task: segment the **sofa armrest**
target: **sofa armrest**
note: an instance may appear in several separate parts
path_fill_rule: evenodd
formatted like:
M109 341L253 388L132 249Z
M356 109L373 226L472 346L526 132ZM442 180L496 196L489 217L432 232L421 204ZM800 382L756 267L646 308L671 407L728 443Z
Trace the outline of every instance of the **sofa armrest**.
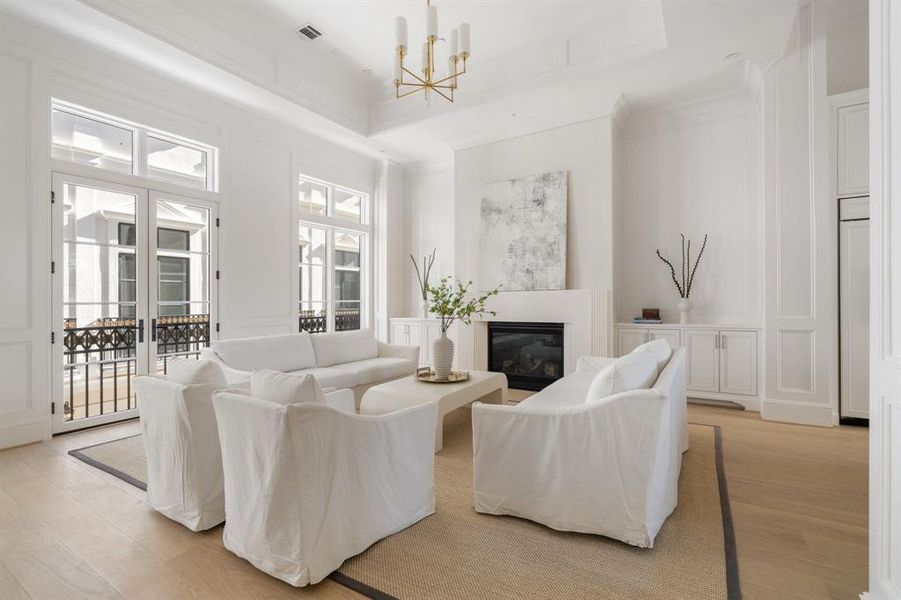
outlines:
M618 359L611 357L580 356L577 361L576 372L597 372L612 364Z
M242 383L250 378L251 372L235 369L226 364L216 352L210 348L201 348L201 358L212 361L219 365L225 375L229 385Z
M381 358L400 358L410 360L418 367L419 361L420 350L419 346L407 345L399 345L389 344L382 342L378 342L378 356Z

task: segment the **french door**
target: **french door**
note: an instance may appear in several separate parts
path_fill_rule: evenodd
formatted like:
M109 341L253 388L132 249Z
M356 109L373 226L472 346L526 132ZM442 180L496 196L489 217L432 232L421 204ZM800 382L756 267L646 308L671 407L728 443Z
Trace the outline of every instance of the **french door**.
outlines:
M133 383L135 374L165 373L170 360L177 356L198 357L201 348L208 345L216 324L216 207L214 203L105 181L58 173L53 174L53 262L51 266L54 300L53 362L54 366L53 429L55 433L136 417L139 409Z

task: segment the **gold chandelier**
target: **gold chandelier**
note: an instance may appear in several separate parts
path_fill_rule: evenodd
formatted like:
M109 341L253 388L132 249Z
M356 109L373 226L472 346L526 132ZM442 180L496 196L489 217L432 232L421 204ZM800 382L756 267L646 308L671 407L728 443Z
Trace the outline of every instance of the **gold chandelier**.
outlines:
M438 20L437 7L431 5L430 0L426 0L427 39L422 46L422 73L421 77L406 67L404 63L407 55L407 23L405 17L396 17L396 59L394 69L394 81L397 99L423 91L426 99L429 100L429 91L432 90L450 102L454 102L454 93L457 87L457 77L466 73L466 63L470 53L470 27L468 23L461 23L458 29L452 29L448 41L450 55L448 61L448 76L438 78L435 66L435 45L438 40ZM405 80L405 74L413 80ZM403 86L406 91L401 92Z

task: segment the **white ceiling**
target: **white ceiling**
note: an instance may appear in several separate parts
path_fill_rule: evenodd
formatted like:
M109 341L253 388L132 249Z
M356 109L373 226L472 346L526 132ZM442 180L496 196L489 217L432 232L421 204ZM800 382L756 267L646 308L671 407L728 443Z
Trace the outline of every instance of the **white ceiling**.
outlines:
M783 51L797 12L798 0L437 0L440 34L445 35L462 20L471 23L473 42L468 74L461 78L457 104L433 101L429 107L419 95L395 101L390 81L394 51L394 18L401 15L408 19L411 48L424 36L424 0L265 0L233 2L146 0L57 0L55 11L66 8L66 19L57 19L67 33L113 50L114 41L101 42L102 35L113 36L109 19L130 30L195 57L220 73L248 82L280 103L279 115L289 102L305 115L317 115L334 124L328 133L341 141L385 151L404 162L424 162L448 159L454 149L606 115L622 96L632 108L645 109L706 94L741 90L748 61L768 61ZM864 0L831 1L840 16L859 13ZM296 29L309 22L326 34L314 42L301 37ZM131 36L132 59L161 50L155 43L143 43L140 52ZM102 26L79 26L75 19L87 20L91 11L106 20ZM32 5L22 11L34 19L40 10ZM188 83L198 85L196 71ZM248 99L257 109L262 103Z

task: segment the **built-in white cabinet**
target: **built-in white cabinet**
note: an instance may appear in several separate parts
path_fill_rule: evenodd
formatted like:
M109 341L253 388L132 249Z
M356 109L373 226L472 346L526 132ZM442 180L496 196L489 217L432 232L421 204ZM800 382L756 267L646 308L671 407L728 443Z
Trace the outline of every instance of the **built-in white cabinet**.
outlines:
M686 389L691 390L715 392L719 392L719 362L720 356L718 344L719 331L714 330L684 330L684 345L686 349Z
M680 336L680 331L677 329L650 328L644 327L621 327L617 329L617 347L618 355L621 356L629 353L636 347L642 344L655 339L667 339L671 346L675 348L681 345Z
M836 135L837 151L836 177L837 195L840 197L866 195L869 193L868 185L869 181L869 141L868 102L836 107Z
M757 333L753 331L741 331L721 330L719 334L719 370L720 378L719 385L721 393L746 395L753 396L757 395L758 362L757 355Z
M621 356L630 352L636 347L648 341L661 338L666 339L674 348L681 346L686 348L685 383L689 397L734 401L756 410L759 405L757 401L759 374L759 331L753 327L729 327L699 324L669 324L642 326L624 323L615 326L616 354Z
M441 335L440 319L404 318L390 318L391 344L418 345L420 349L420 366L431 366L431 350L433 341ZM458 326L455 322L448 331L448 336L458 347ZM455 352L454 366L456 369L459 352Z
M758 363L757 331L742 330L687 329L682 332L687 353L686 378L686 388L689 392L696 391L757 396Z

